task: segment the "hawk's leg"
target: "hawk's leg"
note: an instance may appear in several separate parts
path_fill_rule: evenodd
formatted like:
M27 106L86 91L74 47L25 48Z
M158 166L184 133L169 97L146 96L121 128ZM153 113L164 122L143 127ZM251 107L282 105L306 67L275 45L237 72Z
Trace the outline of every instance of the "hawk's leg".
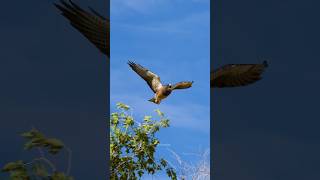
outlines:
M148 101L152 102L156 104L160 104L161 100L159 100L159 99L154 97L154 98L149 99Z

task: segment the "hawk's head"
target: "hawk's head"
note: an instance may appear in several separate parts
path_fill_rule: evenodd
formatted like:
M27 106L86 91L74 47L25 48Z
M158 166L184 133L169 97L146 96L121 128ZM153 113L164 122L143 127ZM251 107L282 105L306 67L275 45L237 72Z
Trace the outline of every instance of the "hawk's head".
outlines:
M170 92L173 88L173 85L171 84L167 84L165 85L164 86L167 91L169 91L170 89Z
M170 84L167 84L163 86L163 91L164 89L163 94L167 96L172 92L173 88L174 87Z

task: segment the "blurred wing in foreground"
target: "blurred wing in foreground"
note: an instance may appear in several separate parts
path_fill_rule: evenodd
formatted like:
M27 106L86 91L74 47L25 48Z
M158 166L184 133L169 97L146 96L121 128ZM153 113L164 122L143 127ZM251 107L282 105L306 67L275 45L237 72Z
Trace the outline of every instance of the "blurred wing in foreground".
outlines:
M222 67L216 70L210 74L210 87L216 87L221 88L226 87L230 87L245 86L253 83L261 79L262 78L262 74L268 65L266 61L265 61L261 64L229 64Z
M102 53L106 55L110 58L110 21L92 9L90 7L91 13L86 11L81 8L70 0L68 4L65 0L61 0L61 4L54 4L70 22L70 24L83 34L86 38L98 48Z

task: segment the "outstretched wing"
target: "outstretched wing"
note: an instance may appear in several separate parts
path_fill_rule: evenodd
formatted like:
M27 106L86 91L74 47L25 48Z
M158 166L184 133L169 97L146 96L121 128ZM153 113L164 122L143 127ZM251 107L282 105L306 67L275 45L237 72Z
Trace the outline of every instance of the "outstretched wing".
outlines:
M131 68L141 77L145 80L154 93L156 93L158 89L162 87L161 80L160 82L160 77L147 69L138 64L136 64L133 62L129 61L128 63Z
M173 85L172 90L179 89L184 89L192 87L193 81L182 81L184 82L180 82Z
M55 3L55 5L70 22L70 24L83 34L86 38L98 48L101 52L105 54L110 58L110 21L99 14L91 8L92 13L86 11L81 8L70 0L68 4L65 0L61 0L61 5Z
M226 65L218 69L210 74L210 86L213 87L223 88L224 87L228 87L245 86L253 83L261 79L262 78L261 76L265 69L268 65L266 61L265 61L261 64L232 64Z

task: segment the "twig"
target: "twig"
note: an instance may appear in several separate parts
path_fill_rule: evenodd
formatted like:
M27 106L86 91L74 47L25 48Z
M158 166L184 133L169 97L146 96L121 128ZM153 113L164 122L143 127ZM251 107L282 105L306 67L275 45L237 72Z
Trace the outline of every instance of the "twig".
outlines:
M65 145L65 149L68 154L68 162L66 163L68 163L67 167L67 171L66 174L69 175L71 170L71 164L72 160L71 162L72 158L72 150L66 146Z
M42 161L46 162L51 168L53 173L54 172L56 171L56 168L52 162L46 158L42 157L40 158L36 158L31 161L32 162L26 163L23 165L27 166L34 163L34 162L38 161Z
M194 164L192 163L188 163L182 160L180 156L175 152L174 151L167 148L174 156L176 161L177 161L178 167L178 169L175 168L176 171L180 172L179 177L182 179L189 179L188 177L193 180L200 180L207 179L208 175L210 178L210 170L209 166L207 162L208 158L206 157L208 156L210 151L208 150L207 150L202 153L201 152L196 154L197 153L184 153L182 154L188 155L192 155L198 157L202 158L201 159L198 163Z
M57 171L56 170L56 167L54 165L50 160L45 157L45 154L41 147L37 147L37 149L40 155L40 158L37 158L32 161L32 162L35 161L43 160L44 161L51 167L53 172ZM33 127L31 128L36 129L34 125L31 126Z

